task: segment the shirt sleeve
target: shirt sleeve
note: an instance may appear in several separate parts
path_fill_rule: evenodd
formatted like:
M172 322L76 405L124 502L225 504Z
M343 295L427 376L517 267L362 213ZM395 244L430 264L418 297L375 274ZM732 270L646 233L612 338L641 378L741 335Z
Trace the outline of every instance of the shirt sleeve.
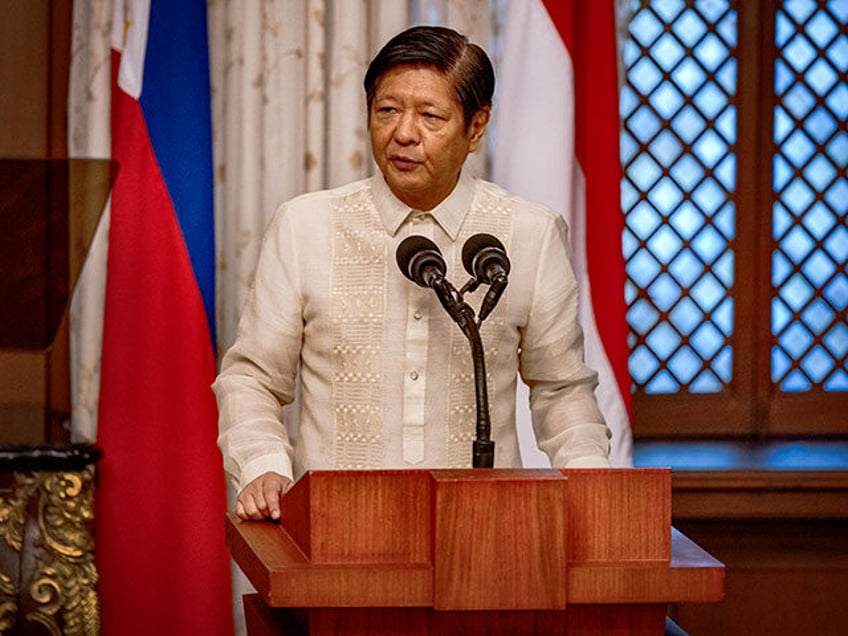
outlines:
M283 418L282 406L293 401L302 339L303 326L296 242L284 205L276 214L264 236L253 284L241 316L235 343L225 354L218 377L212 386L217 398L219 411L219 431L218 444L223 456L225 471L240 490L248 483L265 472L273 471L293 479L293 450Z
M598 383L598 375L584 364L583 334L577 319L577 284L569 261L565 221L558 215L552 215L541 240L541 248L530 314L522 335L520 369L522 377L530 389L530 403L533 426L539 447L548 455L554 467L609 467L610 434L596 401L594 390Z

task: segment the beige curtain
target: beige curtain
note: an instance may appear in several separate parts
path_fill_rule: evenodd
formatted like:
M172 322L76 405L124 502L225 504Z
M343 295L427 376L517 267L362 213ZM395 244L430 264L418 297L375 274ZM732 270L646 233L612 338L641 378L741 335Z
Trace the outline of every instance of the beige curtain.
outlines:
M74 2L68 112L69 155L78 158L108 158L110 154L110 81L110 40L112 0L88 0ZM108 201L75 290L70 307L70 331L72 410L72 440L79 442L94 442L96 435L100 374L100 360L109 220L109 206Z

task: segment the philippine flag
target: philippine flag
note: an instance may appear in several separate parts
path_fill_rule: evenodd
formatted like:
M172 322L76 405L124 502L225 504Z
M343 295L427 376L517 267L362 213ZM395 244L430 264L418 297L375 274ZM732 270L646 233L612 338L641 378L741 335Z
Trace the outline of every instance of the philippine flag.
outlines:
M632 465L632 437L629 422L630 385L624 291L625 272L621 241L624 222L620 201L621 166L619 152L619 129L615 7L613 0L524 0L509 3L504 29L502 63L499 72L499 96L494 119L496 142L493 164L493 180L519 195L545 204L563 214L568 224L573 265L580 290L580 320L584 330L587 364L599 373L598 401L613 434L611 462L616 466Z
M216 446L217 408L210 386L216 374L214 314L214 231L209 70L205 0L146 1L115 1L113 20L112 152L119 170L112 194L104 325L98 443L102 450L96 499L96 557L100 578L101 622L104 635L233 634L230 562L224 540L225 485L220 454Z

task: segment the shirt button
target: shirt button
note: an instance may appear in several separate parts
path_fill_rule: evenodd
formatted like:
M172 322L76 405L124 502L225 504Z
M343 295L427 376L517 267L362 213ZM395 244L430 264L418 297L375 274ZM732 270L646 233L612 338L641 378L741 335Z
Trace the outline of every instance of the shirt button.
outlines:
M419 378L419 375L417 371L413 371L409 374L410 380L411 378L414 382L415 381Z
M416 310L413 315L414 319L417 321L421 320L422 316L422 314L420 310Z

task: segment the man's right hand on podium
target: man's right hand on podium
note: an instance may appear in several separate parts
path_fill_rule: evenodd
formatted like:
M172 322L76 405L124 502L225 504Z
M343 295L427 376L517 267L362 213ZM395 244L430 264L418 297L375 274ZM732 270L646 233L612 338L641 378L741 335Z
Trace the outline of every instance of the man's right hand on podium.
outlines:
M292 480L274 472L266 472L247 484L237 496L236 505L236 515L243 520L258 520L269 519L278 520L280 516L280 497L294 485Z

